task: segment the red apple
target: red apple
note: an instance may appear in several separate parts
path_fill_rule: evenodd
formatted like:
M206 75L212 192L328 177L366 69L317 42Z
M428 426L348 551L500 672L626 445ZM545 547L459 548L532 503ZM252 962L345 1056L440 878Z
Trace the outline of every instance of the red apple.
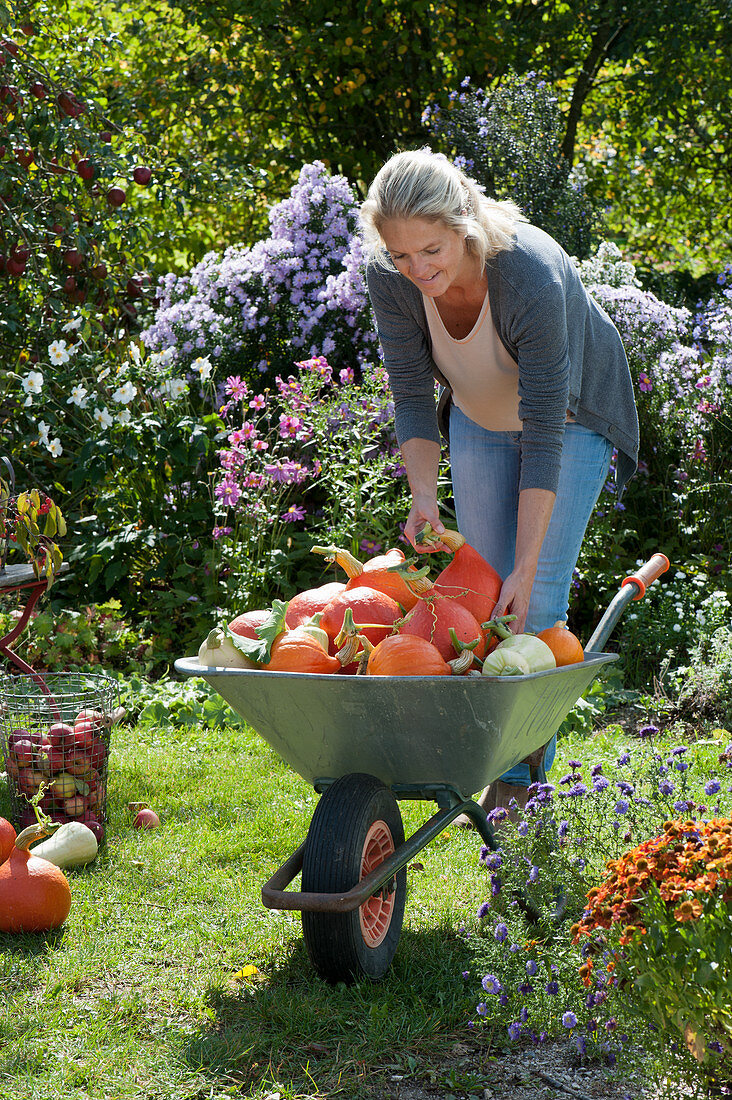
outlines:
M21 768L27 768L32 764L34 747L32 742L28 739L22 739L14 742L12 751L18 764Z
M74 724L75 728L82 723L92 722L101 725L105 719L102 710L85 708L78 713L74 720Z
M67 739L73 738L74 729L70 724L58 722L51 725L48 730L48 737L53 747L59 747L63 745Z
M156 812L149 808L141 808L135 816L133 823L134 827L140 829L154 829L160 825L160 820Z
M60 113L75 118L84 113L85 107L73 94L64 92L57 97L57 102Z
M104 837L104 828L98 817L94 813L85 812L80 819L82 823L86 825L94 834L98 842L101 843Z
M149 167L145 166L137 166L133 171L133 178L136 183L141 186L145 186L149 184L152 178L152 173Z
M27 148L20 148L15 150L15 158L18 164L24 169L30 166L34 161L34 155L33 151Z
M107 193L107 198L110 205L117 207L123 205L126 200L126 194L121 188L113 187Z
M101 263L92 268L90 274L95 278L100 280L106 278L107 272L107 266L103 263Z
M64 801L64 810L69 816L78 817L84 814L86 810L86 801L81 795L76 795Z
M64 263L69 267L73 269L79 268L83 262L83 255L79 250L74 248L75 249L67 249L63 254Z
M111 131L106 130L101 132L100 132L99 136L100 140L106 143L111 143L112 139L112 135Z
M95 167L92 161L88 158L84 158L79 160L76 166L79 176L84 180L89 181L93 179L95 174Z
M29 87L29 93L38 99L45 99L47 95L47 90L44 84L39 81L34 81Z

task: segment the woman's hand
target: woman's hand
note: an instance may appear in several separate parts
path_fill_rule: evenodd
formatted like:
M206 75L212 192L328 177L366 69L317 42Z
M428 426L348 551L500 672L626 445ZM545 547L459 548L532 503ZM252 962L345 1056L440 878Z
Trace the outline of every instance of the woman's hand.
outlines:
M503 582L500 594L492 614L494 618L505 615L516 615L516 619L507 624L510 630L515 634L522 633L525 628L527 615L533 582L533 575L528 575L518 570L514 570Z
M428 496L423 498L415 497L412 504L404 530L404 534L417 552L422 553L427 553L442 549L441 545L435 544L428 546L419 544L417 537L426 523L430 524L434 532L438 534L445 530L444 524L440 521L439 510L436 499Z

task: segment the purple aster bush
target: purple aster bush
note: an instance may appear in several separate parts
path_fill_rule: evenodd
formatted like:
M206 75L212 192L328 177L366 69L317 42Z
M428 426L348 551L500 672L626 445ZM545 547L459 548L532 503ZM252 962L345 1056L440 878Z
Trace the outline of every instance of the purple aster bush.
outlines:
M272 207L269 213L270 236L250 246L232 245L221 254L210 252L186 275L167 274L159 280L157 312L141 337L150 350L173 349L179 372L184 373L197 354L209 354L219 377L226 373L243 374L251 383L259 373L269 379L290 368L295 359L322 354L330 356L342 367L356 368L375 353L376 341L366 295L361 241L356 232L358 199L345 177L330 175L320 161L304 166L288 198Z

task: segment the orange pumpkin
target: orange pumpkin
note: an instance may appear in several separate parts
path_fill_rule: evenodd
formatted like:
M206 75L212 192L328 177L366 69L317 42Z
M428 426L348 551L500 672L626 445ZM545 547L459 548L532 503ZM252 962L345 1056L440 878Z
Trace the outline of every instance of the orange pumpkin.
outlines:
M374 646L391 632L394 624L402 615L402 611L398 603L388 595L370 587L358 587L351 590L346 589L329 602L323 611L319 624L328 634L330 641L329 651L334 655L336 650L335 640L342 628L346 609L351 607L354 623Z
M447 530L439 535L423 535L423 541L427 543L439 541L453 551L453 558L435 579L434 592L453 598L461 603L472 613L480 624L491 618L502 587L502 579L489 563L458 532Z
M368 659L367 674L374 676L400 676L451 675L451 669L435 646L425 639L412 634L397 634L388 637L374 647Z
M16 835L16 831L10 822L3 818L0 818L0 864L3 864L9 857L15 845Z
M231 621L228 625L229 630L235 634L255 640L259 637L256 632L256 628L261 626L271 617L271 610L258 609L242 613Z
M344 590L345 586L342 582L329 582L317 588L307 590L297 594L289 601L285 617L285 621L288 628L293 629L311 619L313 615L323 610L330 600Z
M314 634L303 627L297 627L291 630L287 630L277 636L271 646L270 662L261 666L268 671L283 671L309 673L338 673L341 669L341 664L336 657L330 655Z
M453 628L459 641L467 644L479 638L479 642L474 651L475 655L482 658L486 654L487 642L480 624L471 612L466 609L460 601L447 597L436 595L421 599L404 620L399 629L400 634L416 635L425 639L435 646L446 662L458 656L450 635L450 628Z
M46 931L60 926L66 919L70 910L71 894L68 882L62 871L47 860L34 856L29 847L33 841L47 835L47 830L39 825L31 825L18 835L9 858L0 867L0 932L27 932Z
M584 658L584 651L581 643L577 637L560 621L553 626L538 633L537 637L548 645L554 656L557 667L583 662Z

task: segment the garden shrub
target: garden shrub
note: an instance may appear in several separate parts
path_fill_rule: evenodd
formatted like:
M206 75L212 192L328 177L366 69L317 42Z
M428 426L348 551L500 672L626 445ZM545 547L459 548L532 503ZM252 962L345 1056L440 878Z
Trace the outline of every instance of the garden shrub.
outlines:
M210 356L219 374L238 372L251 384L260 373L268 383L302 357L322 354L331 357L341 367L358 368L375 350L375 339L367 304L360 238L355 234L358 203L350 184L342 177L329 175L321 161L304 166L288 198L270 208L270 236L251 247L232 246L221 255L210 252L187 276L169 275L161 279L159 304L153 323L141 335L147 348L172 352L181 373L202 353Z
M58 329L82 303L98 314L107 332L134 329L148 288L148 258L157 229L150 215L161 207L181 208L184 196L205 193L210 200L219 188L215 162L201 163L191 153L174 159L146 143L126 115L124 104L111 104L101 91L107 66L119 43L106 29L93 31L75 24L73 13L45 3L29 5L12 0L0 10L2 87L0 94L0 270L4 284L4 307L0 316L0 365L21 373L37 364L40 371L49 369L46 349L58 335Z
M427 105L422 116L423 122L460 167L483 186L491 197L511 200L518 204L527 219L556 238L569 253L584 258L589 254L599 219L583 186L582 176L561 153L566 124L551 86L535 72L522 76L510 74L489 91L471 87L469 77L463 80L460 91L452 91L447 107Z

